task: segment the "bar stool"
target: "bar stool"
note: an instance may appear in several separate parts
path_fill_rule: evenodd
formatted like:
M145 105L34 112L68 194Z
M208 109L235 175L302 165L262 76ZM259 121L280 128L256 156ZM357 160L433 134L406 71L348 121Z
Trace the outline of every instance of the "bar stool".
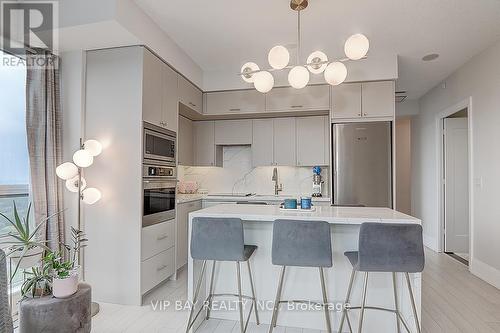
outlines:
M322 221L280 220L276 220L273 225L272 258L272 264L281 266L280 275L269 333L271 333L276 325L280 303L285 303L290 301L282 301L281 297L285 272L287 266L305 267L317 267L319 271L322 293L323 298L322 303L313 302L304 300L295 300L291 302L305 303L309 302L321 305L324 310L326 322L327 332L332 333L328 306L328 302L323 267L332 267L332 248L329 223Z
M225 296L231 296L238 297L238 303L240 322L240 328L242 333L246 331L251 314L253 309L255 314L257 326L259 321L255 292L249 260L249 259L258 247L256 245L244 245L244 237L243 224L241 219L233 218L211 218L197 217L192 220L191 249L191 257L196 260L203 260L202 269L196 285L193 301L193 305L198 301L198 296L208 260L213 260L209 291L209 295L205 301L208 305L206 319L209 319L210 313L210 308L214 297ZM238 292L237 294L214 294L214 282L216 263L218 261L230 261L236 263ZM250 284L252 293L252 297L243 295L241 291L241 283L240 262L247 262ZM251 308L245 323L243 321L243 298L252 300ZM189 331L203 309L203 305L193 319L194 307L192 306L187 326L186 333Z
M404 273L410 297L417 332L421 332L415 304L415 301L408 273L419 273L423 271L425 263L421 225L413 224L379 223L363 223L360 228L359 239L359 251L353 252L345 252L345 255L353 267L343 311L340 323L339 332L341 332L346 318L351 333L352 328L347 311L354 309L360 309L358 332L362 332L363 319L365 309L381 310L396 313L397 332L400 332L400 321L408 333L410 331L399 310L396 281L396 273ZM393 287L395 306L394 310L380 307L366 306L366 298L369 272L381 272L392 273ZM364 272L364 281L362 299L361 307L353 307L349 306L353 283L356 272Z

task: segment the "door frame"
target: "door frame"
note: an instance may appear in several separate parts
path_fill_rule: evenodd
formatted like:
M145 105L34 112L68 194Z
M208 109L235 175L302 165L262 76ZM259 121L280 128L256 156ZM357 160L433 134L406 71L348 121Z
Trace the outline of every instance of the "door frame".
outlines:
M469 268L473 255L473 235L474 231L473 206L474 189L473 186L473 137L472 122L473 118L472 105L472 97L469 97L456 104L443 110L436 115L436 131L437 137L436 158L437 168L436 179L438 198L437 206L438 234L438 252L444 252L445 224L445 208L444 169L444 119L453 114L467 108L468 138L468 183L469 191L468 195L469 215Z

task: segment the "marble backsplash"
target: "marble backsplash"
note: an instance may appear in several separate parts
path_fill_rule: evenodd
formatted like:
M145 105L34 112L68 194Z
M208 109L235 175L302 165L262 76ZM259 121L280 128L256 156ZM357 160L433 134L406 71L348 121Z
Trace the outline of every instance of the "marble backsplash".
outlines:
M270 166L262 167L252 167L252 155L250 146L227 146L223 148L223 167L193 167L179 166L178 173L178 178L182 180L198 182L200 188L206 189L211 193L241 193L274 194L274 184L271 179L274 167ZM283 191L279 194L286 195L311 195L312 189L312 167L298 167L278 166L278 172L279 180L283 185ZM322 168L322 177L325 182L323 188L323 196L328 198L328 168Z

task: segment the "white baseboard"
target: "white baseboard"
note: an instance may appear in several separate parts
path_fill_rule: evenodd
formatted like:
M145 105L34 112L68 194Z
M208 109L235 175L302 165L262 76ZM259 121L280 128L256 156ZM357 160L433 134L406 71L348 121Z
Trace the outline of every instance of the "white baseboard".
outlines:
M438 245L437 238L428 235L424 233L423 236L423 240L424 246L436 252L440 252L439 246Z
M481 279L499 289L500 289L500 270L497 269L475 258L471 258L470 263L470 272Z

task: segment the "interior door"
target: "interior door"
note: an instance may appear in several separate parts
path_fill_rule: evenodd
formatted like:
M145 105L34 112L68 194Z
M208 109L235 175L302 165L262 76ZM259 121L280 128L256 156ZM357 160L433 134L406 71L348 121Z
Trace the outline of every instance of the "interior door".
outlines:
M469 253L469 234L468 169L468 133L467 118L446 118L444 121L444 167L445 189L445 252Z

